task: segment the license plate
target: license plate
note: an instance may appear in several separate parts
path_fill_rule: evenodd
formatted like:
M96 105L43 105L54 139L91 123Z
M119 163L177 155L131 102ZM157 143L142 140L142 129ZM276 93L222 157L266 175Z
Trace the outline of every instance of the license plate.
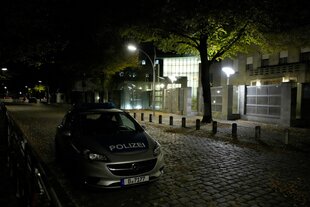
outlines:
M138 176L140 177L126 178L121 180L121 184L124 186L126 185L130 185L134 184L141 183L149 181L149 176Z

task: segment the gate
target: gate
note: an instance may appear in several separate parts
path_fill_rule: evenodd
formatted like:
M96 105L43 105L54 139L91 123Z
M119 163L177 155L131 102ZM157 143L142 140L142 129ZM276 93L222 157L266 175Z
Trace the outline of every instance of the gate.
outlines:
M281 86L277 85L264 85L262 86L247 86L246 89L247 90L246 97L246 113L247 115L251 115L267 117L280 118L281 114Z

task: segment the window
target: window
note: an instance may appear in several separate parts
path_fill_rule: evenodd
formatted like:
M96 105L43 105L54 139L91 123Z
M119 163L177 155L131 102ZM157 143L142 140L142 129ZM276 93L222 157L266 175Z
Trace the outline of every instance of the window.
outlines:
M300 55L300 62L310 62L310 52L302 52Z
M279 60L279 64L287 64L287 59L289 58L285 57L280 57Z
M287 64L288 60L288 52L286 49L285 51L281 51L279 55L279 64Z
M269 59L262 59L261 62L261 67L265 67L269 65Z
M247 57L246 64L246 70L253 70L253 57Z
M192 88L192 96L195 97L197 96L197 90L199 83L199 62L197 58L198 57L178 57L174 58L165 58L163 62L163 68L164 68L163 72L163 76L167 77L172 76L177 78L186 77L187 77L187 86ZM169 89L170 88L181 87L181 84L177 81L172 82L174 83L170 82L167 88Z
M263 56L262 54L261 63L261 67L265 67L269 65L269 55L268 54L264 54Z
M253 70L253 64L246 64L246 70Z

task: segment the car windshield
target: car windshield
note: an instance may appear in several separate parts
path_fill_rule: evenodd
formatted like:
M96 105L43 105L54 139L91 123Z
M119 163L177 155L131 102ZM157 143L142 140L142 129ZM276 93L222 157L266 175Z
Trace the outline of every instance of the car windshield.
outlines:
M112 112L84 112L79 114L78 120L79 130L86 134L91 134L93 135L102 134L121 133L141 131L142 130L140 126L128 115L126 113Z

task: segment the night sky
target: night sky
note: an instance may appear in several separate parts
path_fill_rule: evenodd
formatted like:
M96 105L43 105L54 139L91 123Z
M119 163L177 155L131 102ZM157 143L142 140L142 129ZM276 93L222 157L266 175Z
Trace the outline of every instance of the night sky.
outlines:
M128 40L120 38L118 32L120 28L137 24L156 25L161 17L160 12L164 5L172 11L175 7L170 5L177 5L181 2L186 5L185 1L157 1L153 0L149 1L92 1L58 0L32 0L28 1L18 0L1 1L0 10L1 25L0 42L0 60L1 68L5 67L9 70L4 74L7 80L2 80L1 85L5 84L17 90L25 85L34 85L39 80L48 82L55 90L65 88L70 84L68 79L78 79L86 71L94 65L104 64L103 60L108 50L119 48ZM303 27L308 26L309 14L309 6L307 2L302 3L297 1L276 2L273 8L269 8L272 17L279 20L274 30L280 31L296 27ZM203 3L199 0L188 2L193 6ZM170 21L174 16L165 17L164 21ZM220 2L224 5L225 1L214 1ZM228 1L233 4L237 2Z

